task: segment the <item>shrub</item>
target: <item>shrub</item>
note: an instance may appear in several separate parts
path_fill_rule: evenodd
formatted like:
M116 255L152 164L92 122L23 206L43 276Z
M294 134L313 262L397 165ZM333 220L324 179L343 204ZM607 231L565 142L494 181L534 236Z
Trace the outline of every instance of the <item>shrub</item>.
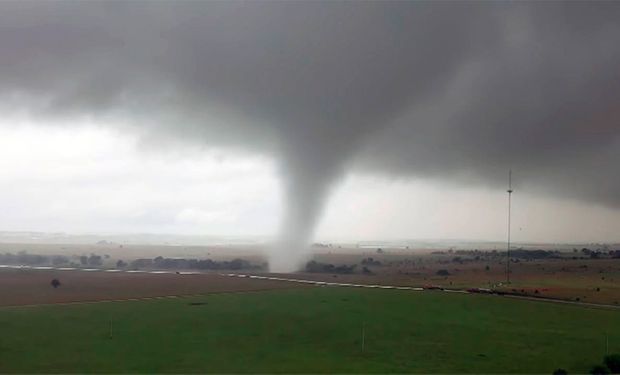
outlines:
M604 362L608 369L609 369L611 373L616 374L620 374L620 354L615 353L617 354L606 355L604 358Z
M605 375L609 374L609 370L606 366L602 365L596 365L592 367L590 371L590 374L595 375Z
M565 369L561 368L559 368L553 371L553 375L567 375L568 373Z
M440 276L449 276L450 274L448 270L444 269L441 269L437 271L436 274Z

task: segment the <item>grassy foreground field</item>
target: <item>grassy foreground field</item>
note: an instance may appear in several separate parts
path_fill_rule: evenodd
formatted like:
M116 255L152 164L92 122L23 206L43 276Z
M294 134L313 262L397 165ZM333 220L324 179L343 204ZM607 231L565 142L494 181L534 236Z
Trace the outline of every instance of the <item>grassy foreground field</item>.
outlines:
M600 363L605 351L605 331L609 334L610 351L620 352L620 310L606 310L478 295L320 287L304 289L206 295L202 297L72 305L0 308L0 372L315 372L361 372L520 373L550 373L559 366L572 373L585 373L594 364ZM365 351L361 351L362 326L365 330Z

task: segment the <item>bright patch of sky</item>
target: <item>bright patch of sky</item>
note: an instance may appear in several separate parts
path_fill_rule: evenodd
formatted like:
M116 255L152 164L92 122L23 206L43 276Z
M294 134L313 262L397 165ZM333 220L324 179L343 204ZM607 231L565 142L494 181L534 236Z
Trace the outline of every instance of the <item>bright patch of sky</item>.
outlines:
M280 180L273 159L253 156L232 156L224 150L174 149L144 149L137 138L115 132L114 128L84 124L78 127L33 125L22 119L12 119L11 126L0 127L0 231L59 231L71 233L155 233L209 235L276 235L282 213ZM505 239L507 202L505 191L477 187L467 188L453 186L433 180L405 179L389 180L368 175L350 174L334 191L317 231L316 240L442 239L501 240ZM620 235L620 212L605 207L565 200L558 200L537 196L526 191L516 191L513 196L513 237L515 241L570 242L617 242Z

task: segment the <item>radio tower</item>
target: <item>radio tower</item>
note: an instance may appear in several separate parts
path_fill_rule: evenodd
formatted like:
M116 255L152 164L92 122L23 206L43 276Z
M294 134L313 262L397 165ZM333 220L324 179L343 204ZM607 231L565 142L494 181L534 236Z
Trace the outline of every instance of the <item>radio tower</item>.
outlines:
M511 231L511 195L513 191L511 185L511 170L509 170L508 193L508 219L507 242L507 250L506 273L506 283L509 284L510 282L510 245L511 237L510 239Z

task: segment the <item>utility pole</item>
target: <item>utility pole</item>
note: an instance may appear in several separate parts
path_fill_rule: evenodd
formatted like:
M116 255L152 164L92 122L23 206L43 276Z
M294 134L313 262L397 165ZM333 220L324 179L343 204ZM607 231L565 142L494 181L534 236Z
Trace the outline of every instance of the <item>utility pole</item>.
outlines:
M511 195L513 192L511 185L511 170L509 170L508 193L508 219L507 242L507 249L506 272L506 283L509 284L510 282L510 253L511 231Z
M365 347L365 323L362 323L362 330L361 345L361 349L362 353L364 353Z
M609 355L609 345L608 332L605 332L606 346L606 355Z

